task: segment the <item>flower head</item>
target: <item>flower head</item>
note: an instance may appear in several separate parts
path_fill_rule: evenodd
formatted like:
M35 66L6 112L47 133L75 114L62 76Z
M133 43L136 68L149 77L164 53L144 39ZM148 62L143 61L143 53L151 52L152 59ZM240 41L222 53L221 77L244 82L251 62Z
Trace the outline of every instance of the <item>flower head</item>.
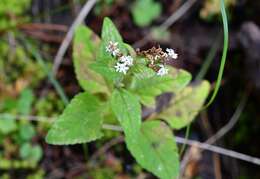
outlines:
M160 64L159 66L160 68L157 73L158 76L163 76L167 74L168 74L168 70L164 65Z
M169 57L171 57L173 59L177 59L178 58L178 54L176 53L175 52L173 49L167 48L166 51Z
M123 63L128 66L132 66L133 64L133 58L132 57L128 55L129 56L121 56L119 59L119 61Z
M129 67L124 63L117 62L117 64L115 66L116 72L120 72L121 73L126 74L129 69Z
M113 55L113 56L117 56L120 52L119 48L118 47L118 42L115 42L109 41L108 45L106 47L106 52L107 52Z

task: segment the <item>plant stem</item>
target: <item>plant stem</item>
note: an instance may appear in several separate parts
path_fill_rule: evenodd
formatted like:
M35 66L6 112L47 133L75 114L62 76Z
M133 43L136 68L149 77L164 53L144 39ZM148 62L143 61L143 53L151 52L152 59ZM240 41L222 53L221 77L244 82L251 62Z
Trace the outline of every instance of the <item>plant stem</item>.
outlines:
M228 48L228 25L226 12L225 8L225 4L224 0L220 0L221 2L221 12L223 24L224 34L224 42L222 55L221 62L217 79L215 87L212 95L209 101L202 109L205 109L211 105L215 98L218 92L220 87L223 74L226 61L227 54Z

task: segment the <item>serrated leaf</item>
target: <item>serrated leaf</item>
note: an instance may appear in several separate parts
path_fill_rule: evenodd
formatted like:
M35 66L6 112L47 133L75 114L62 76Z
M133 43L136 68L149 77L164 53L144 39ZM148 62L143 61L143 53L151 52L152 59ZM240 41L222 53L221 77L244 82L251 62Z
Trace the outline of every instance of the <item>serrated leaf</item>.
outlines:
M125 54L127 53L127 49L119 32L113 22L107 17L105 17L103 22L102 31L101 35L102 41L99 52L99 57L98 55L99 60L110 58L110 59L112 58L110 54L107 52L106 51L106 47L109 43L110 42L116 42L118 43L118 47L121 53Z
M132 11L131 11L133 16L134 22L139 26L143 27L148 25L161 14L161 12L162 8L160 3L153 0L136 0L134 4L133 3Z
M210 88L210 83L206 81L199 82L201 83L191 85L185 88L175 96L173 98L170 103L168 107L161 112L158 117L165 120L165 121L169 123L172 128L180 129L181 128L186 126L187 125L195 118L203 104L208 95Z
M143 123L141 129L141 107L136 96L125 90L117 90L112 94L111 101L111 107L115 115L123 128L127 145L128 148L139 164L146 169L152 172L159 177L164 179L175 178L177 175L179 169L177 147L174 140L173 136L169 128L164 124L158 121L151 121Z
M182 89L188 85L192 78L192 75L188 72L182 69L177 69L173 67L170 67L170 73L169 71L170 75L174 78L174 81L171 91L172 92L175 94L176 94L182 90Z
M74 97L70 103L65 109L60 117L56 120L51 128L48 133L46 139L47 143L52 144L60 145L69 144L73 144L89 142L97 139L102 136L101 127L102 129L102 120L101 115L99 110L100 106L99 100L94 96L86 92L78 94Z
M176 143L173 135L169 127L162 122L158 121L147 121L142 124L141 129L135 139L131 139L127 134L125 139L127 144L127 146L131 153L140 165L160 178L165 179L173 179L177 178L179 170L179 162L178 151Z
M122 89L123 90L115 90L112 95L111 100L111 107L114 113L124 130L126 134L133 135L131 134L135 135L135 131L139 130L141 126L141 106L139 102L138 103L138 98L134 95L127 91Z
M111 54L106 51L106 46L108 46L109 42L117 42L121 53L126 54L127 54L128 50L126 46L123 42L123 40L120 34L117 29L113 23L110 19L106 17L103 22L102 31L101 35L102 39L97 59L97 62L93 63L91 66L92 69L103 76L103 78L107 80L109 85L110 84L114 84L120 79L124 76L122 75L124 74L116 72L114 67L116 63L116 59L115 58L111 56Z
M191 79L191 75L187 72L183 70L178 70L174 68L171 68L171 75L159 76L157 76L155 72L151 69L147 67L139 65L139 67L136 67L135 74L130 89L132 91L139 96L140 100L143 104L147 106L151 106L155 105L155 97L163 93L168 92L177 92L179 91L186 86Z
M93 33L90 29L82 25L78 27L75 33L73 47L73 61L75 69L76 76L79 82L79 83L84 90L89 92L92 93L108 93L108 90L105 82L101 75L92 70L89 66L91 63L95 62L97 50L100 44L100 40L98 36Z
M117 81L121 81L120 80L123 76L123 74L116 72L113 66L113 65L106 64L101 62L97 62L90 65L91 70L92 69L103 76L108 82L110 84L116 83Z

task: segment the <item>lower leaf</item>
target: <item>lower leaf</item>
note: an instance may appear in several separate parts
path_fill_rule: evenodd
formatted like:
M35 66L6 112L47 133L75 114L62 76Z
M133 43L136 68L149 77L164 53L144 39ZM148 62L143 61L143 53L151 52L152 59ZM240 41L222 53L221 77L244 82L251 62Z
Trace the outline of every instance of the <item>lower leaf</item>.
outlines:
M171 131L167 125L162 122L158 121L148 121L143 123L140 131L136 135L134 139L125 132L127 146L131 153L135 158L140 165L160 178L165 179L172 179L177 178L179 170L179 161L177 145L176 145L174 137Z
M98 99L94 96L85 92L78 95L74 97L70 103L65 109L62 115L56 120L51 128L48 133L46 139L47 143L59 145L83 143L93 141L103 136L101 131L102 125L102 120L100 112L100 103Z

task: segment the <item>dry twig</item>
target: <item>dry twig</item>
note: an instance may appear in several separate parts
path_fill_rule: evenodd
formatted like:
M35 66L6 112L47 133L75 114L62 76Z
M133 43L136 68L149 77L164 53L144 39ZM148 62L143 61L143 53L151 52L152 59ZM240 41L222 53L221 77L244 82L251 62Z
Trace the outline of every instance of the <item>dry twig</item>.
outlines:
M64 39L59 49L55 58L54 57L53 74L55 76L60 65L64 56L66 51L68 48L73 36L75 30L84 20L92 8L95 4L97 0L88 0L83 7L75 20L71 26Z

